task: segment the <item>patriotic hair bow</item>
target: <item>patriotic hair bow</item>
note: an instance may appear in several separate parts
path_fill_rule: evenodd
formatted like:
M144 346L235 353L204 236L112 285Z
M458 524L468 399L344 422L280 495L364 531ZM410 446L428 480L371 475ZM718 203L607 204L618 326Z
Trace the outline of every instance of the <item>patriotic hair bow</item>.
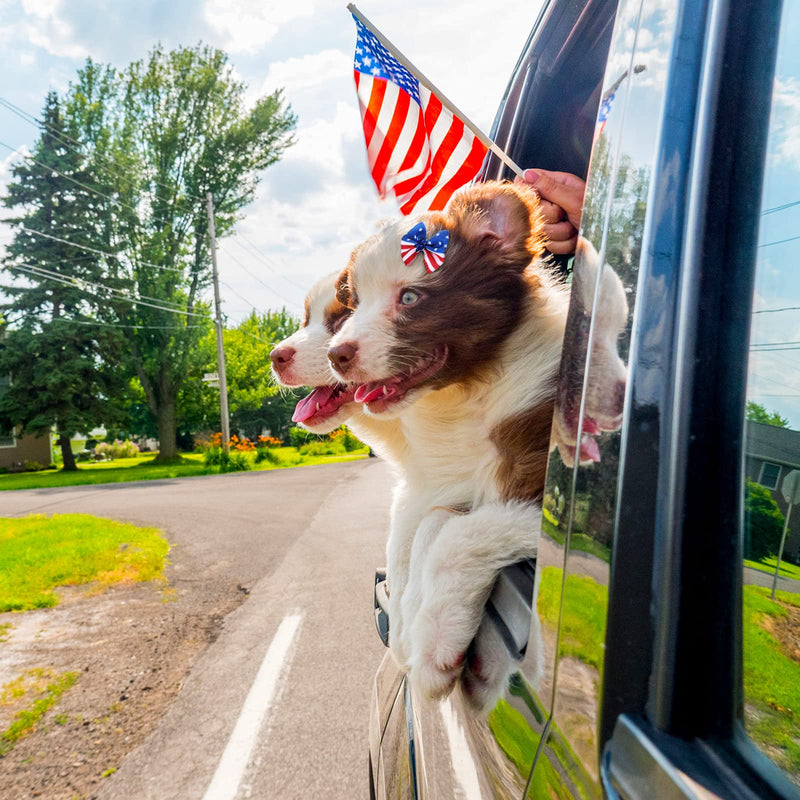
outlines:
M424 253L425 268L430 274L442 266L445 256L445 252L449 243L449 230L441 230L428 239L425 224L420 222L401 238L401 258L406 265L410 265L418 253Z

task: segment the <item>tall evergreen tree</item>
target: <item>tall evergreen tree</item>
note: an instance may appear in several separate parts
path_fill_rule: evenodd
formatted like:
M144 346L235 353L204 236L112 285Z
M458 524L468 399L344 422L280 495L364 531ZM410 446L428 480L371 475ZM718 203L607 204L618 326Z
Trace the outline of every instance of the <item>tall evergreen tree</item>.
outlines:
M107 210L106 201L92 190L93 177L84 157L67 143L75 133L65 121L57 94L49 93L42 113L43 131L29 158L20 162L12 169L13 179L3 204L22 213L7 220L16 230L3 264L15 277L15 283L4 291L12 298L1 308L7 324L0 346L0 373L11 376L11 386L0 398L0 427L19 427L23 433L47 436L55 425L65 469L76 469L69 438L111 418L119 380L118 370L108 368L107 357L119 354L118 331L94 322L98 306L103 306L103 297L91 288L103 278L104 266L99 256L68 243L96 247Z

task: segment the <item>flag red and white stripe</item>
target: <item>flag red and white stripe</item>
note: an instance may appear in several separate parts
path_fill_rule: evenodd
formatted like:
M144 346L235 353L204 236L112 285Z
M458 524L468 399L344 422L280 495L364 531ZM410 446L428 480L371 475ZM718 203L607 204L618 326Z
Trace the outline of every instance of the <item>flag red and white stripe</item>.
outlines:
M496 153L520 175L522 171L422 76L351 4L349 8L353 14L358 33L354 61L354 74L366 143L369 169L381 197L394 194L403 214L444 208L452 194L478 174L489 149Z
M419 102L395 82L354 70L361 111L370 172L382 198L394 193L403 214L443 209L454 192L474 178L479 172L488 149L426 86L418 85Z

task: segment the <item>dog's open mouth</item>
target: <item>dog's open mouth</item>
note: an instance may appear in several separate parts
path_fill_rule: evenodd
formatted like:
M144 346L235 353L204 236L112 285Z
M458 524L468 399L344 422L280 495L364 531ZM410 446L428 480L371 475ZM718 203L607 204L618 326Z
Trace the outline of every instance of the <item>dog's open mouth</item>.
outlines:
M332 416L345 404L354 400L354 392L342 383L333 385L317 387L307 396L298 402L292 417L293 422L311 425L323 422Z
M366 405L370 412L379 413L398 403L413 389L437 373L446 364L448 353L448 346L443 344L437 346L431 355L418 362L412 369L381 380L361 384L356 390L354 396L355 401Z
M602 432L602 429L592 417L584 416L580 446L578 454L579 461L583 464L590 462L600 462L601 456L598 442L595 437ZM574 461L576 448L567 444L566 448Z

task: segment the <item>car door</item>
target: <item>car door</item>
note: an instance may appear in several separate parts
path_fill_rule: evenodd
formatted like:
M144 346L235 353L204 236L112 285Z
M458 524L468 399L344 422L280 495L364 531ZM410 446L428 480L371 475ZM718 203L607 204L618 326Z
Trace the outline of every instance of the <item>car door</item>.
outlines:
M629 68L600 137L608 136L613 165L605 178L596 142L590 174L584 232L591 239L593 196L606 191L604 222L598 229L604 260L625 279L627 265L638 264L635 283L626 286L634 306L624 420L617 449L600 444L600 461L563 474L568 496L555 506L558 527L566 517L563 562L540 566L554 570L556 601L539 606L539 616L558 615L551 713L529 785L528 797L604 795L612 797L796 797L798 723L785 697L795 697L797 654L786 646L797 636L796 593L789 591L770 607L764 593L743 585L742 543L752 526L752 504L743 517L744 473L749 439L743 432L748 355L763 359L766 345L792 347L793 336L748 338L751 314L787 312L796 306L787 298L762 309L763 297L753 293L754 266L776 286L775 264L761 249L797 241L787 233L756 245L762 215L789 209L795 201L760 203L764 174L786 192L787 161L797 130L797 8L769 2L750 8L724 2L644 2L620 3L605 86L614 86L613 66ZM581 409L585 410L595 368L590 333ZM790 375L773 365L766 381L792 387ZM769 155L766 147L771 104L770 135L781 143ZM769 619L788 619L780 634ZM609 568L598 568L607 543ZM598 290L594 309L599 314L605 301ZM557 484L555 469L548 480L553 498ZM780 71L772 83L777 42ZM614 519L609 543L602 526ZM784 270L797 262L783 255Z

